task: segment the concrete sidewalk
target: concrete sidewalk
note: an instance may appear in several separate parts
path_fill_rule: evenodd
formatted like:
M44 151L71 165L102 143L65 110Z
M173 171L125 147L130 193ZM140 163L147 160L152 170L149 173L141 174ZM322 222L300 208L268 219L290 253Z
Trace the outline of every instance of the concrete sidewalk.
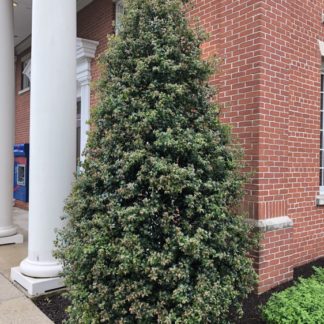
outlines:
M34 304L31 300L26 297L23 293L14 286L2 275L0 275L0 324L41 324L54 323L48 319L46 315L41 312ZM1 252L1 246L0 249Z
M28 216L28 212L15 208L13 209L14 222L18 229L19 233L24 234L24 244L8 245L0 246L0 324L44 324L53 323L48 317L37 308L31 300L26 297L22 291L14 286L10 281L10 271L11 267L18 266L20 262L27 256L27 244Z

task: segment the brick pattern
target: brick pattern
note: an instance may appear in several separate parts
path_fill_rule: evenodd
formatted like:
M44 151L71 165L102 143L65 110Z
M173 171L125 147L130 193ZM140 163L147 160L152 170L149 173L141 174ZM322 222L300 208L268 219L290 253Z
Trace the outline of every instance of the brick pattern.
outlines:
M260 294L266 291L277 285L292 279L293 277L293 266L291 250L293 242L293 228L285 228L287 229L276 230L264 233L260 249L255 257L255 266L259 276L259 284L256 292Z
M284 216L289 216L294 222L294 228L266 232L261 242L261 247L255 258L256 268L261 279L257 291L261 293L280 283L290 279L294 267L318 258L324 255L324 208L315 206L315 198L319 190L320 65L321 61L317 40L324 40L324 27L321 23L321 16L324 5L324 0L298 0L294 1L280 0L193 0L193 7L188 14L189 20L198 17L211 38L203 46L204 59L216 55L221 59L220 71L211 78L211 84L218 87L217 101L221 103L223 121L232 124L234 139L244 146L246 170L252 173L251 180L246 187L246 196L243 205L250 218L263 219ZM102 54L107 46L107 34L113 34L114 6L112 0L96 0L78 13L78 37L99 41L97 58ZM16 117L16 143L29 142L29 93L17 96ZM100 65L93 59L92 66L92 76L94 83L100 76ZM16 64L17 88L20 84L19 57ZM91 101L92 107L98 101L93 91Z
M264 291L292 277L292 268L320 257L324 255L324 210L315 205L315 198L319 190L319 174L320 68L321 60L317 40L324 40L324 27L321 23L321 16L324 5L324 0L309 1L233 0L195 0L195 7L189 16L197 16L211 37L203 47L205 58L217 54L221 59L221 74L213 77L211 82L219 87L218 99L223 105L223 120L233 125L233 133L244 148L247 171L254 172L251 181L247 186L247 194L244 204L250 218L259 219L288 216L294 221L294 228L286 231L290 232L288 241L279 239L282 231L266 233L261 243L260 253L256 265L260 278L259 292ZM278 248L285 252L283 257L276 252ZM281 256L285 261L281 262Z
M294 265L300 265L324 255L324 209L315 206L314 198L319 193L319 158L320 100L319 92L320 86L320 73L321 59L317 39L324 40L324 25L320 22L324 6L324 1L299 0L289 4L290 28L291 35L289 47L291 51L290 86L289 133L289 165L290 169L288 181L288 216L294 220L294 239L292 248L293 260Z
M250 183L246 186L245 209L249 214L251 218L258 218L258 177L259 133L260 87L261 69L259 59L262 54L261 47L262 1L244 0L240 1L230 0L226 1L206 0L195 0L190 16L199 17L202 25L209 35L209 39L203 46L204 58L216 55L221 59L220 72L211 78L211 84L218 88L218 95L217 99L222 105L222 117L224 122L230 123L233 127L233 133L238 142L244 146L246 166L246 171L254 174Z
M21 89L21 81L22 67L21 58L30 53L30 50L28 50L23 53L17 57L15 66L16 80L16 118L15 139L15 143L20 144L29 143L29 136L30 114L30 109L29 111L30 103L30 91L27 91L21 94L18 93Z

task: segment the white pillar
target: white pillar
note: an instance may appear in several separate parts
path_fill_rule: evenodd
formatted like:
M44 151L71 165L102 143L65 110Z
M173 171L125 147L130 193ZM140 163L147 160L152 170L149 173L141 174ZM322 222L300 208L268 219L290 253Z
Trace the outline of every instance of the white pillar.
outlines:
M81 137L80 142L81 161L83 161L84 157L82 154L86 146L87 141L88 137L88 132L90 128L88 122L90 118L91 98L91 61L95 58L96 52L97 47L99 43L96 41L78 38L77 41L77 51L76 55L77 61L77 76L78 86L80 87L81 103Z
M22 235L14 235L18 232L12 223L13 180L13 154L14 136L15 114L15 90L14 67L14 38L13 9L12 0L2 0L0 3L0 244L22 243Z
M88 133L90 128L90 126L88 122L90 118L90 99L91 101L90 93L91 95L90 86L90 80L84 80L81 84L81 129L80 133L81 133L80 147L81 157L81 161L83 161L84 157L83 153L86 146L87 141L88 137Z
M63 267L52 255L55 230L62 227L62 221L64 202L70 192L76 165L76 110L76 58L75 54L76 44L76 0L34 0L32 15L33 19L32 26L31 112L30 141L31 145L30 154L30 192L29 215L29 234L28 257L20 263L20 274L35 278L56 278ZM18 276L12 271L12 279L23 285L27 285L23 278ZM46 287L51 290L56 287ZM28 293L33 294L32 289Z

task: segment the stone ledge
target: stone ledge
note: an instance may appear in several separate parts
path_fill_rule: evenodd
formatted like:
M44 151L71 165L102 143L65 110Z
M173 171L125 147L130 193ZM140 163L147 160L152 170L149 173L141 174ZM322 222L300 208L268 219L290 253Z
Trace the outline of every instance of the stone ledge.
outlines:
M258 229L262 232L267 232L271 231L280 230L293 227L293 223L292 219L287 216L281 216L283 217L278 217L260 220L249 219L247 220L249 224Z
M320 195L316 196L316 205L319 206L324 206L324 195Z

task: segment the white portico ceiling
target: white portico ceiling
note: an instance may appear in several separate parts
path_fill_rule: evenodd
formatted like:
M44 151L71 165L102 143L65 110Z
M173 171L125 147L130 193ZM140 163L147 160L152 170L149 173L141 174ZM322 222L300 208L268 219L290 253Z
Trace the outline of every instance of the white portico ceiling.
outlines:
M15 42L15 46L17 45L27 38L31 34L32 8L32 0L14 0L14 26ZM78 11L82 9L94 0L77 0L77 7Z

